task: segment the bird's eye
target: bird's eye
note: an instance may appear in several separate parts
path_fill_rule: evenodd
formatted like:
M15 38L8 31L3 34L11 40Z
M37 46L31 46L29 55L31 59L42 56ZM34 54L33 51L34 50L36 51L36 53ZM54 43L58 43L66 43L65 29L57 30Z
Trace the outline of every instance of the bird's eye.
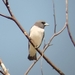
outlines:
M43 24L45 24L45 22L40 22Z

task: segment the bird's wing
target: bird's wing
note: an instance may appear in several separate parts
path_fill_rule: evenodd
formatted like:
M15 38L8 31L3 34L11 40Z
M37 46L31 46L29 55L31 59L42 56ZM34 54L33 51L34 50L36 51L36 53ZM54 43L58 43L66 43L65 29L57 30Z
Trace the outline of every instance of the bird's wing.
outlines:
M38 47L38 49L41 45L45 35L45 32L43 32L43 36L40 44Z
M28 49L29 51L30 45L29 43L30 43L28 39ZM30 31L29 34L30 36Z

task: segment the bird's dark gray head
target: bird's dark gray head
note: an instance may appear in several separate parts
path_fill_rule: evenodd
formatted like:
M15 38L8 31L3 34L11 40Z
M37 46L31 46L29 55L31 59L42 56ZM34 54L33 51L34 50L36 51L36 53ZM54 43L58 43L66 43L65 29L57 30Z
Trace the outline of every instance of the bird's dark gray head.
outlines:
M37 21L34 25L39 27L43 29L45 28L43 27L50 25L44 21Z

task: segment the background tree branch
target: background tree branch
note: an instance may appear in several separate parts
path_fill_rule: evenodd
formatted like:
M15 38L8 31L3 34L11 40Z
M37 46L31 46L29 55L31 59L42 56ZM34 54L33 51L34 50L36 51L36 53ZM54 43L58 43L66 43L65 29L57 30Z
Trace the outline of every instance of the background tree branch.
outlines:
M56 18L55 11L55 7L54 0L52 0L53 6L53 10L54 22L54 33L56 33Z
M70 31L70 30L68 22L68 0L66 0L66 24L69 37L70 37L71 41L75 47L75 42Z
M3 71L4 72L0 71L3 75L10 75L8 71L3 63L1 59L0 60L0 65L3 70Z
M1 71L0 69L0 73L3 75L6 75Z

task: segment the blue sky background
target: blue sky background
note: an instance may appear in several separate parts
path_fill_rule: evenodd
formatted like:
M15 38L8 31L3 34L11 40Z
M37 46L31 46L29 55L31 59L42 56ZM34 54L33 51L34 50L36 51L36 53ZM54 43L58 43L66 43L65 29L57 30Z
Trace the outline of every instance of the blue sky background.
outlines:
M28 41L27 39L14 22L5 18L1 17L0 18L0 60L1 58L7 68L8 70L9 68L9 73L12 75L24 75L24 74L33 61L30 61L27 59L28 55ZM52 0L19 0L9 0L10 6L13 13L24 29L29 33L29 31L32 26L35 22L39 20L43 20L47 22L50 26L45 28L45 40L47 44L50 38L53 34L54 26L53 9ZM45 54L60 70L66 74L64 75L75 75L75 48L72 43L68 35L67 29L65 29L61 34L55 37L51 43L52 44L54 44L48 48L45 53ZM58 31L64 26L65 22L65 0L55 0L55 7L56 15L57 27L57 31ZM75 4L75 0L69 0L69 23L70 29L74 39L75 41L75 20L75 9L74 11ZM46 62L43 58L43 69L44 75L60 75ZM41 75L41 60L39 60L31 70L28 75ZM6 15L10 15L9 14L5 6L2 1L3 0L0 0L0 13L2 13ZM40 48L42 50L44 44L43 42Z

